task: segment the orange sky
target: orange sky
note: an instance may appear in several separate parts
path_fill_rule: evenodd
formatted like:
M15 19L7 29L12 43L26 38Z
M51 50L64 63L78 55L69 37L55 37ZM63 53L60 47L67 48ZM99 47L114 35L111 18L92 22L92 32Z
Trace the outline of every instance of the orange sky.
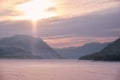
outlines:
M120 3L118 1L112 0L96 0L98 1L94 0L73 0L75 1L69 0L43 0L45 1L41 0L1 0L0 7L1 9L0 14L1 12L0 17L3 17L7 19L33 19L37 18L37 19L53 17L68 17L83 16L83 15L90 14L96 12L101 12L103 10L111 8L118 6L119 6Z

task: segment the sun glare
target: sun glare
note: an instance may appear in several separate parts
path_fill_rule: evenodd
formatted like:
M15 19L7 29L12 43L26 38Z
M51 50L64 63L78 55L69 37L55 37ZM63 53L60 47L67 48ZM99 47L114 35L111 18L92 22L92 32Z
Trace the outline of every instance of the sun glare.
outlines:
M52 10L47 10L54 7L55 6L54 2L47 0L30 0L30 1L23 3L17 6L17 10L19 10L22 14L22 15L15 18L20 19L26 19L35 21L43 18L49 18L57 15L56 11Z

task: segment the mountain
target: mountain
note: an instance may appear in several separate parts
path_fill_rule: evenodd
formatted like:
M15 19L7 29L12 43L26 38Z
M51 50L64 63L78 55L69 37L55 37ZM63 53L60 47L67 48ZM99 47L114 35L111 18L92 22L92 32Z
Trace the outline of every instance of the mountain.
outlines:
M38 58L42 59L40 58L45 59L54 59L61 58L61 56L57 54L57 52L48 45L41 39L37 38L34 38L30 36L24 35L17 35L15 36L6 38L0 39L0 58Z
M81 57L78 59L91 60L97 60L110 61L120 61L120 38L118 39L112 43L110 44L100 51L92 54Z
M23 59L22 58L24 59L30 57L28 58L33 58L32 54L29 52L20 48L6 47L0 47L0 58L16 58L21 59L19 58Z
M71 59L77 59L81 56L87 55L101 50L109 44L110 43L100 43L92 42L94 43L89 43L84 45L80 47L71 47L59 49L55 49L58 53L62 55L63 57Z

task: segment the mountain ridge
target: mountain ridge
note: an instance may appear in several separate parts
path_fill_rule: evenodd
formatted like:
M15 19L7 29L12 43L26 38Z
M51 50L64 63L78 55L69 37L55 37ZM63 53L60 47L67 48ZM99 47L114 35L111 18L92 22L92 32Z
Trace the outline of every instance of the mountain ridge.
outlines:
M79 59L86 60L96 60L109 61L120 61L120 38L118 38L118 39L114 41L114 42L110 44L100 51L99 52L93 53L92 54L80 57Z
M59 54L46 43L41 39L39 38L35 38L31 36L25 35L16 35L14 36L1 39L0 40L0 47L2 51L2 48L4 52L2 52L0 51L1 54L4 53L4 57L5 57L5 53L7 57L7 55L9 55L7 52L6 54L7 49L12 52L11 53L11 54L16 52L13 50L15 49L17 51L21 50L22 52L23 51L23 53L26 52L30 52L29 53L29 55L25 57L27 58L38 58L42 59L40 58L47 59L52 59L56 58L54 59L60 58L60 55L57 55ZM18 51L16 54L19 53ZM6 47L6 52L5 50ZM21 51L21 55L22 53ZM27 54L28 54L28 53L25 53ZM12 55L11 56L12 58ZM21 57L22 59L22 56Z
M92 43L88 43L80 47L70 47L59 49L55 49L56 51L64 57L68 58L69 59L77 59L81 56L83 56L91 53L96 52L101 50L105 47L110 43L112 42L101 43L93 42Z

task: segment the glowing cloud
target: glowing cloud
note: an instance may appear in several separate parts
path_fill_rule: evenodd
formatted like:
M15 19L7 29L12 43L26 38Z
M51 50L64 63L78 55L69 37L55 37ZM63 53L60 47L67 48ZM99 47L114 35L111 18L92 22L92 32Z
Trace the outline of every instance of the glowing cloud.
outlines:
M45 10L52 8L50 7L54 7L54 3L52 1L46 0L32 0L30 1L29 1L25 3L23 3L17 6L17 9L23 13L22 16L16 17L18 19L23 19L38 20L43 18L47 18L52 17L57 15L55 11L47 11Z

